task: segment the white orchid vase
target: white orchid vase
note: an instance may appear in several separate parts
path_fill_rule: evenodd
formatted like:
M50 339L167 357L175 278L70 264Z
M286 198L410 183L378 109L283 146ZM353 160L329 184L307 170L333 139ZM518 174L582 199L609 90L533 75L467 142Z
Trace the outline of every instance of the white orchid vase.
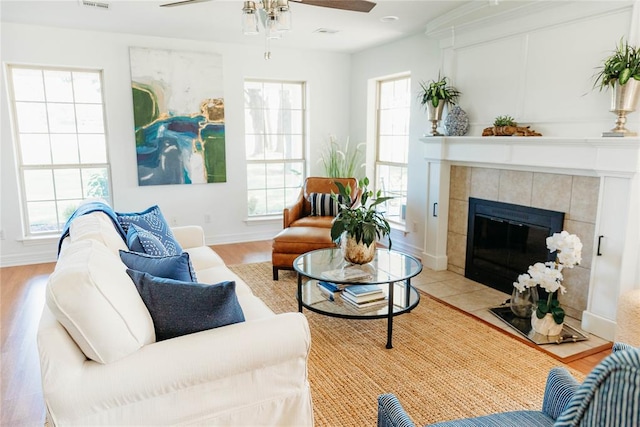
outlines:
M572 268L581 262L582 244L577 236L566 231L554 234L546 239L546 245L551 253L556 252L555 261L539 262L529 266L527 273L519 275L517 281L512 284L520 293L529 288L539 286L549 293L547 298L538 300L536 309L532 317L532 325L535 321L535 317L542 319L551 316L555 324L562 325L565 317L565 313L558 300L558 293L565 294L567 289L562 285L563 277L562 271L566 268Z

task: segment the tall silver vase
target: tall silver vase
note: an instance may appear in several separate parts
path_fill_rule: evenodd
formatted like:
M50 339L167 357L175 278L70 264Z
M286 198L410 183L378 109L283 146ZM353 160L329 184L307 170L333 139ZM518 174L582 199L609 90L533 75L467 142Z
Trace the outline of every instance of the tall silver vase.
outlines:
M441 99L437 107L433 107L432 103L430 102L427 103L427 116L428 120L432 122L432 127L431 132L428 136L444 136L437 131L438 124L442 117L444 106L447 102Z
M616 127L607 132L603 132L602 137L613 136L637 136L636 132L629 131L625 126L627 120L626 115L631 112L635 111L640 93L640 82L632 78L628 82L623 85L619 85L617 80L612 91L611 107L610 111L617 115L616 123Z

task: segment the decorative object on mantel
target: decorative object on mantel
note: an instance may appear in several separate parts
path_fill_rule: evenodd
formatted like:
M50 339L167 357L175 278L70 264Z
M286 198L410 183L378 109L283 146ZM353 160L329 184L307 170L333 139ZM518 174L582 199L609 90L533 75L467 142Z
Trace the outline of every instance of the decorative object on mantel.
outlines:
M447 103L455 105L457 100L461 93L454 87L448 84L448 80L446 76L441 77L440 72L437 80L432 80L428 82L420 82L421 90L418 96L420 104L424 107L427 112L428 119L432 124L431 133L427 136L444 136L437 131L438 123L442 118L444 107Z
M492 127L485 128L482 133L482 136L542 136L542 134L530 129L530 126L522 127L524 126L518 126L513 117L507 115L503 116L497 116Z
M332 194L332 198L339 204L340 209L332 223L331 232L332 241L341 244L346 261L355 264L365 264L372 261L375 254L376 243L377 239L387 236L389 240L389 249L391 249L390 226L382 212L377 210L377 206L394 197L381 197L382 190L378 190L375 196L373 190L368 190L369 179L365 177L358 182L359 192L359 201L357 196L352 200L351 188L337 181L335 183L339 191L340 199L337 194Z
M617 115L615 127L609 131L603 132L602 137L615 137L634 136L638 134L625 128L627 114L636 110L640 91L640 51L637 47L631 46L621 39L613 54L606 58L601 69L596 75L594 86L602 90L610 87L612 90L611 107L610 111Z
M563 277L562 272L563 268L572 268L581 262L582 243L577 236L566 231L555 233L546 239L547 247L551 253L557 252L555 260L544 263L539 262L529 267L528 272L518 276L518 280L513 285L519 292L523 292L527 289L539 286L549 293L547 298L538 299L537 308L531 315L531 325L534 331L542 335L551 336L559 335L563 328L565 314L557 298L557 292L565 293L566 289L562 284Z
M452 136L461 136L465 135L468 131L469 125L469 121L467 113L459 106L455 105L448 113L444 120L444 125L447 135Z

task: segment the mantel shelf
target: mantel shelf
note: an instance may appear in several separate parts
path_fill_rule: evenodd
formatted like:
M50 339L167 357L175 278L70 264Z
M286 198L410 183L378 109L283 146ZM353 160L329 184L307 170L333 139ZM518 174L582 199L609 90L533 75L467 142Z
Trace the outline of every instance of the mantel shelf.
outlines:
M640 138L618 137L496 137L469 136L455 137L424 137L419 139L425 144L424 157L429 160L449 161L455 163L491 167L562 173L593 175L615 175L630 176L640 172Z

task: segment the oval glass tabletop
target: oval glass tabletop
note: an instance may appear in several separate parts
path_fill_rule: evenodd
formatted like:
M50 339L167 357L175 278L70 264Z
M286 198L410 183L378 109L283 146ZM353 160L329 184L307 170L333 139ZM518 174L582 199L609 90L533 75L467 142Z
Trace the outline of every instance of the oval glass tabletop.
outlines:
M336 248L329 248L312 251L301 255L295 259L293 264L294 270L309 278L330 281L336 283L352 283L383 284L408 279L417 275L422 271L422 264L415 257L397 251L380 248L376 250L376 254L374 260L368 264L360 265L351 264L344 260L341 249Z

